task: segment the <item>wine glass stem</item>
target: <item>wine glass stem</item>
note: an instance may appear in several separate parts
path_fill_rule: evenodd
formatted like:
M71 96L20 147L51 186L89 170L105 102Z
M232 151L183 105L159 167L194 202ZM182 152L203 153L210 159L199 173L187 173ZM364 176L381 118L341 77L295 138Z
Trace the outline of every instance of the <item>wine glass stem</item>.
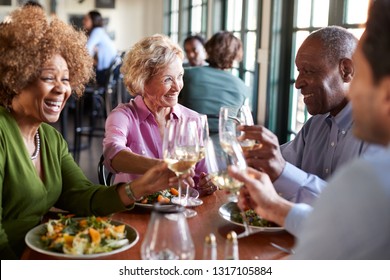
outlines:
M246 235L249 235L251 232L251 227L249 226L249 222L247 217L245 211L241 210L240 213L242 217L244 227Z
M178 204L181 205L182 205L182 190L181 181L180 174L177 174L178 180Z

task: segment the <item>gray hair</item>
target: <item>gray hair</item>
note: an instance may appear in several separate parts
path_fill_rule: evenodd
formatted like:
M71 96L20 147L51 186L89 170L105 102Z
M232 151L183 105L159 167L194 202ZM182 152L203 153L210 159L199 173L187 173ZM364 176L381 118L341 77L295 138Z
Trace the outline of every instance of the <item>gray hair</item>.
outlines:
M329 26L320 29L312 33L308 37L308 39L319 39L323 44L323 50L326 57L330 63L337 63L340 59L347 58L352 59L352 56L355 51L358 43L358 39L351 33L346 29L342 27L336 26Z
M156 34L155 35L147 37L136 43L129 51L124 58L123 64L121 68L121 72L124 76L124 82L129 92L133 95L141 95L144 91L144 86L152 77L162 72L174 59L178 57L183 60L184 56L183 50L181 49L179 45L170 40L166 35Z

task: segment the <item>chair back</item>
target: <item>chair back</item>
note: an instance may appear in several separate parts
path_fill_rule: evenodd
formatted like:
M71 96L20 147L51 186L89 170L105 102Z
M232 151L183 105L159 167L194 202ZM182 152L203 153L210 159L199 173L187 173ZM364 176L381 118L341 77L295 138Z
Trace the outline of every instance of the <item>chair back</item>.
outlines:
M105 156L101 155L98 165L98 169L97 167L98 173L98 179L100 184L102 185L109 186L113 183L115 175L106 169L104 165L104 157Z

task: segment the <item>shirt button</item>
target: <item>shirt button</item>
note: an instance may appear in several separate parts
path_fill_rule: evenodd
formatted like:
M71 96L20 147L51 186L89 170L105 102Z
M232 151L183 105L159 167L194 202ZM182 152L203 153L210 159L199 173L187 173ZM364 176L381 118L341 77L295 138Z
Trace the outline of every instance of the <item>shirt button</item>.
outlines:
M347 131L343 130L340 132L344 135L347 133L345 132Z
M331 142L331 143L332 148L335 144L334 142Z
M145 155L147 153L145 152L147 151L143 150L142 149L141 154Z
M325 171L328 175L329 172L329 169L327 168L326 167Z

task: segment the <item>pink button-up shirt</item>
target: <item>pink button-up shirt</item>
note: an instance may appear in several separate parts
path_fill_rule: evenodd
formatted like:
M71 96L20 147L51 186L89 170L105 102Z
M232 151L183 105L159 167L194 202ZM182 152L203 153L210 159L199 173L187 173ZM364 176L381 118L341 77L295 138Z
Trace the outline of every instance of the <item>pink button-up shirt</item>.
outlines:
M111 165L111 161L116 154L121 151L126 149L132 152L146 157L162 159L162 147L163 141L160 134L158 125L153 115L146 106L141 96L137 96L126 104L121 104L111 112L106 121L105 128L105 137L103 141L103 152L105 160L104 164L111 172L116 173L116 172ZM195 118L200 118L198 113L179 104L174 106L170 117L173 119L186 118L190 117ZM114 183L131 181L140 176L139 174L117 173L115 179ZM194 178L196 185L198 182L200 172L207 172L204 159L196 165L195 171L196 175ZM136 163L128 163L131 164L138 164Z

